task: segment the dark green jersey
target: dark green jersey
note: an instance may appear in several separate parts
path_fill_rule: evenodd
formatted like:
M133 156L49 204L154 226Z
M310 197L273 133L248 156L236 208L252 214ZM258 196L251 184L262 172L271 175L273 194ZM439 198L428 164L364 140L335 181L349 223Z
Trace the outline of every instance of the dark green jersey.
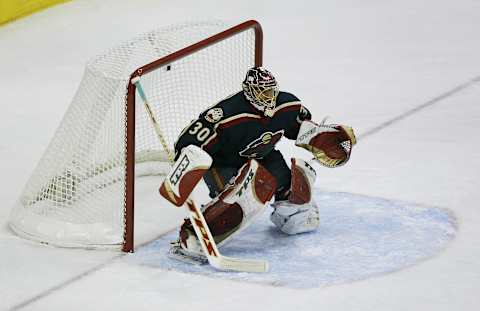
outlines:
M279 140L284 136L289 139L296 139L301 121L312 118L309 111L301 105L300 100L292 94L285 92L279 92L273 117L264 116L263 112L256 109L249 102L241 91L223 100L201 113L199 117L183 130L175 145L175 149L177 156L183 147L192 144L199 146L213 157L213 166L238 168L250 158L263 159L272 151Z

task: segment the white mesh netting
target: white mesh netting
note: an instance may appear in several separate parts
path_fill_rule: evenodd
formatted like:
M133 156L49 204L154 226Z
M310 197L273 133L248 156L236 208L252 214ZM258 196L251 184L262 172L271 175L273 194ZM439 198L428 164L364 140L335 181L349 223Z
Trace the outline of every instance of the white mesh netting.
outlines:
M126 95L130 74L142 66L227 29L229 25L219 21L208 21L175 25L147 33L123 44L88 62L79 88L51 142L25 187L11 214L10 225L15 232L26 237L55 245L77 247L91 247L123 244L124 223L125 177ZM205 108L241 89L241 82L247 69L253 66L255 61L255 37L253 29L248 29L142 76L141 82L169 146L173 149L173 144L181 130ZM140 99L137 94L136 104L135 151L135 168L137 176L164 173L166 157Z

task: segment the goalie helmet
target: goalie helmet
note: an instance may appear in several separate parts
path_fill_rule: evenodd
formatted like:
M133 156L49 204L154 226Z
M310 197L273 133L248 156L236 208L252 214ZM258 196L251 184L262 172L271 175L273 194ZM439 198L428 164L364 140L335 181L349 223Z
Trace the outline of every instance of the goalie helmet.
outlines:
M269 116L273 116L273 110L276 105L276 100L278 93L278 85L275 78L271 72L262 67L254 67L249 69L244 80L242 85L245 96L250 103L258 109L264 112L265 115Z

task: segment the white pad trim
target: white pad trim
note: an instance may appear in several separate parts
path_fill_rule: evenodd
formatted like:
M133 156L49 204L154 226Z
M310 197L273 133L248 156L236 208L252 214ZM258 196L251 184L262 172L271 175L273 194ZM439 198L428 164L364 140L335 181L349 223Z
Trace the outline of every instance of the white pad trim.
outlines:
M249 219L259 212L265 207L267 203L261 202L256 195L255 186L253 181L259 165L257 161L252 160L249 167L247 172L242 180L235 180L234 188L228 195L223 198L223 202L231 204L238 203L241 207L243 211L244 215L244 221Z

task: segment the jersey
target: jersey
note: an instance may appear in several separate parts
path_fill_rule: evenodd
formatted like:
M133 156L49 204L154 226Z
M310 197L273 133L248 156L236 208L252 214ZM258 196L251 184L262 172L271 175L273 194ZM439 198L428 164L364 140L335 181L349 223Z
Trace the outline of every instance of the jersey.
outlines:
M183 147L192 144L199 146L209 154L213 160L212 167L226 167L239 168L250 158L261 160L271 153L280 139L285 137L291 140L296 139L302 120L311 120L311 114L301 103L297 97L287 92L279 92L276 102L276 106L271 117L264 116L263 112L256 109L245 97L243 90L225 99L201 113L199 117L191 123L183 130L175 144L176 157L180 154Z

